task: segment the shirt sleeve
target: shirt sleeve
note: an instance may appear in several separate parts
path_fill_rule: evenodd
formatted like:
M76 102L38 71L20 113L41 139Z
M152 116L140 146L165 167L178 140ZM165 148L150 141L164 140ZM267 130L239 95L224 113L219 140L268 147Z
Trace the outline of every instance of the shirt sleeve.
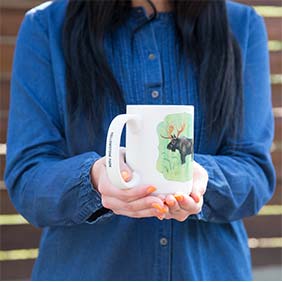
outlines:
M268 42L266 30L263 19L251 8L249 27L249 35L246 54L245 52L243 75L244 113L243 132L239 142L234 146L233 140L225 140L225 144L218 155L195 154L195 161L202 165L207 171L209 175L209 179L206 193L204 197L204 203L202 211L196 218L212 222L227 222L241 219L256 214L261 208L271 197L274 191L276 181L275 178L275 171L271 160L270 149L272 144L274 132L274 124L272 110L269 63Z
M11 92L7 144L7 155L5 175L5 181L10 197L16 208L29 222L36 226L42 227L47 226L80 224L88 221L95 222L111 215L102 207L100 195L94 188L90 180L90 171L93 164L100 156L94 152L86 152L82 154L70 157L67 151L67 146L64 136L63 123L60 117L61 106L56 94L56 88L52 71L52 62L50 56L48 32L36 12L31 11L26 15L19 32L15 51L11 85Z

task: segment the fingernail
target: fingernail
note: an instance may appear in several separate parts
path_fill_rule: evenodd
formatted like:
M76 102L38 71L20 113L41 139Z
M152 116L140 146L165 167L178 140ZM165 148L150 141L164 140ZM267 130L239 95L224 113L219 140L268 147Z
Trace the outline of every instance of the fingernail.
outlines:
M196 193L192 192L190 195L193 200L197 203L199 203L201 198L201 194L200 193Z
M181 202L181 200L182 202L184 198L183 195L179 194L178 194L174 195L174 196L176 200Z
M128 181L130 177L128 172L126 171L122 171L121 174L124 181Z
M164 206L163 208L160 204L156 203L154 203L153 202L152 207L158 210L159 212L164 213L165 213Z
M173 201L166 201L166 202L169 207L173 207L175 204L175 202Z
M164 206L162 210L163 213L167 213L169 210L167 206Z
M147 189L147 193L149 194L155 192L157 189L153 186L149 186Z
M159 220L163 220L165 218L161 216L157 216L157 217Z

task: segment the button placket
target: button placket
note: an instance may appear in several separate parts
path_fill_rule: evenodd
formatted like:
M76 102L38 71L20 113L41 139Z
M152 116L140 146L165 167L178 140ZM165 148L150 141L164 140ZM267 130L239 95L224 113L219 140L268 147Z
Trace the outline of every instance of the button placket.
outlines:
M159 280L171 280L171 269L172 241L172 221L169 220L165 221L159 222L158 246L159 253L158 256L160 259L159 263L162 266L159 273Z
M144 61L144 67L145 73L144 73L146 94L147 96L146 100L150 103L160 103L161 99L158 98L161 96L161 88L163 84L162 73L162 66L158 49L157 43L155 37L154 31L151 23L149 23L143 27L139 31L139 35L138 40L140 40L140 44L145 48L142 49Z
M146 58L147 56L147 59L145 63L146 65L146 74L145 78L146 80L145 82L147 87L152 87L153 85L158 86L162 85L162 67L159 55L158 54L156 50L153 54L153 52L148 52Z

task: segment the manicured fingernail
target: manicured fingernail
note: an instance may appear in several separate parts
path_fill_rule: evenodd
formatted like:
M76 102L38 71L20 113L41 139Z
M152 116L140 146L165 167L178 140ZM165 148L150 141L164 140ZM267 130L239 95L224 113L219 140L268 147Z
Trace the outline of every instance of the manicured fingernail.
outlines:
M154 203L153 202L152 207L158 210L159 212L164 213L165 213L165 211L164 206L163 208L160 204L156 203Z
M175 202L173 201L166 201L166 203L169 207L173 207L175 204Z
M147 189L147 193L149 194L155 192L157 189L153 186L149 186Z
M190 195L196 203L199 203L200 201L200 197L202 196L198 193L191 193L191 195Z
M121 174L124 181L128 181L130 177L128 172L126 171L122 171Z
M169 210L167 206L164 206L162 210L163 213L167 213Z
M179 194L175 194L174 196L176 200L181 202L181 200L182 202L184 198L183 195Z
M159 220L163 220L165 218L161 216L157 216L157 217Z

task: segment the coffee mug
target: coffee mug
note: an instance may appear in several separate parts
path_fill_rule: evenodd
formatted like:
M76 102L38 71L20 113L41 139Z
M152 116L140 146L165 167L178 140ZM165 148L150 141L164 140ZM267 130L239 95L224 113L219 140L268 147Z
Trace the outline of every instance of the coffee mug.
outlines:
M108 176L112 184L121 189L126 189L141 185L152 185L156 187L156 194L190 193L192 188L193 176L193 145L194 123L194 107L190 105L128 105L126 109L126 114L122 114L115 117L110 124L108 131L106 145L106 168ZM133 172L131 181L126 182L122 177L120 171L120 141L123 128L126 123L126 147L122 149L125 155L126 162Z

